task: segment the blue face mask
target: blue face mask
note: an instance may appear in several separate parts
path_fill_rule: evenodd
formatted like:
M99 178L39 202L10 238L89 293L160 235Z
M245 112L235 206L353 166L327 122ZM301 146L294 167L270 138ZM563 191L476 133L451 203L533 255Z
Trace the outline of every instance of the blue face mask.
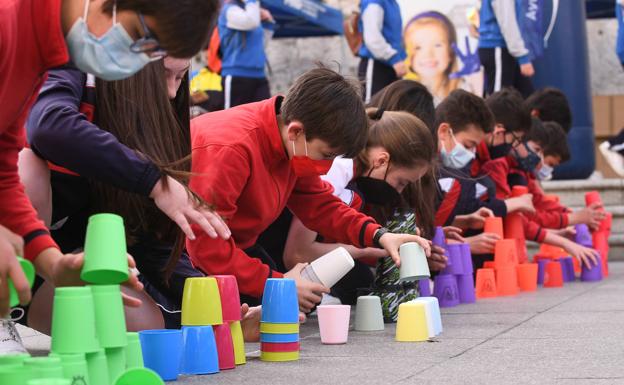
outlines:
M113 25L104 35L97 37L90 33L86 21L90 0L85 0L84 16L76 21L65 38L72 61L81 71L92 74L106 81L121 80L131 76L140 70L151 61L150 57L144 53L138 53L132 52L130 47L134 42L122 25L116 22L116 3L113 8Z
M441 147L441 151L440 153L443 165L450 168L455 169L462 169L472 161L476 157L475 153L468 150L460 143L456 140L451 130L450 134L452 137L455 144L452 150L448 153L443 144Z
M515 148L513 151L515 158L519 164L520 169L529 172L535 172L536 167L541 161L541 157L534 151L530 148L526 142L521 143L525 148L527 152L527 157L521 157Z
M542 167L538 170L537 171L537 177L539 180L543 180L543 181L552 179L553 168L549 166L542 162Z

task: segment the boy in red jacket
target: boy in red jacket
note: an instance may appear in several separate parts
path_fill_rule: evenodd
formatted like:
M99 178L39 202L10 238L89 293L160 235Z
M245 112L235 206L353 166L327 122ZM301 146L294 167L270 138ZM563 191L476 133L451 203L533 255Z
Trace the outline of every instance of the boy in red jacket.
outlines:
M123 79L130 76L152 60L164 56L164 51L175 57L189 57L201 49L208 36L209 20L216 16L218 5L217 0L191 0L180 4L166 0L83 0L0 0L0 102L2 106L0 110L0 319L8 312L8 297L7 277L12 280L18 292L21 304L25 304L31 299L28 284L15 257L20 255L34 262L38 273L58 285L80 283L79 273L83 258L79 255L62 255L25 195L17 170L18 154L25 144L24 122L39 89L45 80L47 69L65 64L71 59L78 68L107 80ZM177 204L168 203L171 209L192 206L184 192L177 196ZM170 192L154 194L154 199L173 201Z
M371 218L349 207L332 194L332 188L318 177L328 171L334 158L339 155L351 157L359 153L365 144L368 121L361 99L359 85L328 69L320 68L308 72L299 78L284 97L280 96L267 100L201 116L192 121L191 131L193 148L191 188L207 202L211 203L226 220L233 236L228 240L210 238L202 234L195 241L187 240L187 247L193 263L208 274L231 274L236 276L241 294L248 296L245 300L261 297L266 279L284 276L295 280L298 288L300 309L307 311L321 300L320 293L329 292L327 287L303 280L299 275L306 264L300 264L284 275L275 271L273 259L256 243L257 238L280 214L286 206L310 229L343 243L364 247L374 246L385 249L398 265L400 261L398 252L400 245L406 242L418 242L430 256L430 243L419 236L389 233Z

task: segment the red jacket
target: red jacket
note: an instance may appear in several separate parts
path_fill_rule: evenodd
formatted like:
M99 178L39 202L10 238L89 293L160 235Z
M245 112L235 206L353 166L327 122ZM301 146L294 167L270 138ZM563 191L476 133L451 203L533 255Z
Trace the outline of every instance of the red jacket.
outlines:
M371 218L349 207L332 194L332 187L318 177L296 178L279 132L276 113L280 106L282 97L275 97L268 100L203 115L193 120L191 125L192 147L192 176L190 187L209 203L213 204L226 221L232 232L230 240L213 239L195 227L196 241L187 241L187 248L194 264L209 274L231 274L236 276L241 293L258 297L262 295L266 279L270 277L282 277L280 273L274 272L258 259L248 256L243 250L254 245L258 237L278 216L286 206L300 219L305 226L323 235L329 235L338 242L352 244L362 247L371 246L374 233L380 226Z
M33 0L0 0L0 187L0 223L25 239L25 258L32 260L43 250L50 247L57 247L43 223L38 217L25 193L17 171L18 153L25 145L25 135L24 122L31 106L34 102L40 87L45 80L47 69L62 65L68 61L68 54L61 25L60 0L37 1Z
M487 144L485 140L483 140L477 145L476 152L476 156L472 163L470 167L470 172L473 177L479 176L483 174L482 169L483 165L487 162L492 160L489 151Z

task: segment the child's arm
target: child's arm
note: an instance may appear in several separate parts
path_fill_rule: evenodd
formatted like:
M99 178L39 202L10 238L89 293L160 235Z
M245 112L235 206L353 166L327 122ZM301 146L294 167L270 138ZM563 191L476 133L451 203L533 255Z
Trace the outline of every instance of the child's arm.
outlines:
M597 264L597 258L596 260L597 251L580 245L568 239L547 230L544 240L544 243L560 247L567 251L572 256L578 259L582 263L589 267Z
M361 16L363 27L363 42L376 59L388 62L394 66L398 76L402 77L405 73L404 61L406 56L404 52L400 52L393 48L391 44L387 42L382 33L382 29L384 20L384 8L379 4L375 2L366 6ZM402 67L397 69L400 64ZM398 73L402 70L404 73Z
M586 207L578 211L568 214L569 221L569 225L582 224L587 224L592 230L596 230L600 225L601 221L605 219L606 215L605 211L602 209L602 205L599 203L595 203L587 207Z
M44 221L46 227L50 227L52 215L52 194L50 180L50 171L46 162L40 158L29 148L25 148L19 153L18 168L21 181L30 200L38 214L39 218Z
M245 5L243 7L232 4L233 5L226 5L225 14L226 25L228 28L240 31L250 31L258 28L261 24L261 11L259 3L255 0L247 0Z
M500 29L510 54L517 59L520 66L527 65L531 67L532 72L532 66L530 61L529 52L523 39L517 19L515 0L492 0L492 7ZM523 70L523 75L528 76L532 76L532 74L525 73L527 70Z

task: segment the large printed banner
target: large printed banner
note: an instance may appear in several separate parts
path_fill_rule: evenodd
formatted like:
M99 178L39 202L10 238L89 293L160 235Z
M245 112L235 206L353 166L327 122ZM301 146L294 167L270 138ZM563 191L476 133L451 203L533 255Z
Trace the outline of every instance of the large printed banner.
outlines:
M409 71L407 77L421 82L433 93L436 104L445 98L452 91L459 88L479 95L483 94L483 74L477 51L480 0L446 0L442 1L420 0L397 0L401 7L404 29L404 42L408 57L407 62ZM542 55L544 32L542 16L543 0L516 0L516 8L518 24L533 59Z

